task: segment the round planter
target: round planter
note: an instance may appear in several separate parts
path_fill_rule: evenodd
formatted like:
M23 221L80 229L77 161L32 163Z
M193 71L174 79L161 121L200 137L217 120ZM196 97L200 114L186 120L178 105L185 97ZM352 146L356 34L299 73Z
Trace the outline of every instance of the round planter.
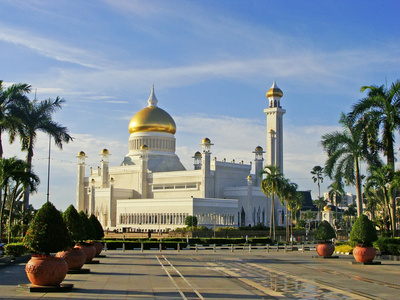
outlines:
M33 285L48 286L58 286L64 279L68 271L68 266L64 259L59 257L35 257L33 255L26 265L25 270L28 278Z
M316 252L317 252L319 256L326 257L331 257L335 249L334 244L333 246L331 242L319 242L316 248Z
M369 247L365 247L357 246L353 251L353 255L357 262L361 262L364 263L368 262L372 262L376 255L376 250L375 248L371 246Z
M79 243L74 247L82 249L85 254L86 258L86 261L92 261L95 255L96 251L95 247L93 245L85 243Z
M91 244L95 247L96 251L95 256L97 256L102 252L103 248L103 246L101 242L98 242L94 241L89 243Z
M80 270L84 264L86 260L86 256L82 249L80 248L71 248L70 250L58 252L55 257L62 257L66 261L69 270Z

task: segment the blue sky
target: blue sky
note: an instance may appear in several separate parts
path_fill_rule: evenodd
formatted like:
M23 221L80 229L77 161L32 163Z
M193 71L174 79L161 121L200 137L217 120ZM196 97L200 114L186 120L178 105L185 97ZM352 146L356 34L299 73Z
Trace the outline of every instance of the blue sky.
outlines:
M215 144L211 152L219 159L253 161L253 149L258 145L265 147L265 115L262 110L267 107L266 94L274 79L284 93L281 103L287 111L284 117L284 175L298 183L301 189L312 189L314 197L318 195L316 185L312 182L310 172L313 166L325 164L325 156L318 144L322 135L338 128L337 123L341 111L348 112L353 104L363 97L359 87L365 85L390 83L400 78L400 21L397 15L400 5L395 1L161 1L106 0L101 1L0 0L0 77L6 84L22 82L31 84L39 100L59 96L67 99L63 109L53 117L68 128L75 140L61 151L52 147L50 200L61 210L76 202L76 155L81 149L88 155L87 166L98 167L100 150L107 147L111 154L111 165L119 165L128 150L128 124L133 115L145 106L153 83L160 107L168 111L177 123L177 153L187 168L192 168L192 154L200 148L198 144L206 135ZM32 204L39 208L46 200L48 137L40 135L35 148L34 170L41 178L42 183L38 193L32 197ZM5 157L16 155L22 158L26 155L20 152L18 142L10 147L4 139ZM330 183L326 179L324 189Z

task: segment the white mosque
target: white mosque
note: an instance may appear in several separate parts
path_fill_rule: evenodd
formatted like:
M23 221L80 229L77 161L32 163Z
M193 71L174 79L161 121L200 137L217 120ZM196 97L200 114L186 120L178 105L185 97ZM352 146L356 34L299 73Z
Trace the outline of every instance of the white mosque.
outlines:
M263 155L266 154L266 165L276 165L283 169L283 115L286 111L280 106L280 100L283 94L274 82L267 93L268 107L264 111L267 117L266 136L267 134L267 147L265 152L259 145L254 149L255 174L251 174L252 163L218 161L212 157L212 144L209 138L204 138L201 143L202 151L194 154L194 166L192 170L186 170L175 153L176 143L176 125L172 117L165 111L158 107L158 101L155 95L153 86L148 102L148 106L135 114L129 124L129 152L124 158L120 166L109 166L109 152L106 148L101 151L100 166L96 169L91 168L87 177L85 173L85 161L87 157L82 150L78 155L77 210L96 215L104 229L130 231L134 230L149 231L166 231L185 226L185 217L190 216L197 216L199 226L235 227L261 224L270 225L271 200L264 195L260 187L260 176L264 163ZM285 226L285 208L275 199L276 226Z

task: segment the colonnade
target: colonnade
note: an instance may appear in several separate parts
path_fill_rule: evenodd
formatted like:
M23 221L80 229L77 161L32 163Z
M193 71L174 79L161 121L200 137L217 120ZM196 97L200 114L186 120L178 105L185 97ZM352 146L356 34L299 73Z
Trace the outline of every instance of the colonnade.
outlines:
M187 213L122 213L119 218L120 224L137 224L141 225L148 224L160 225L165 224L165 225L169 224L174 225L184 225L186 217L190 214Z
M232 226L236 225L235 222L235 215L233 214L218 214L208 213L206 214L196 215L198 222L199 225L205 225L214 224L214 217L215 219L215 224L218 225L232 225Z

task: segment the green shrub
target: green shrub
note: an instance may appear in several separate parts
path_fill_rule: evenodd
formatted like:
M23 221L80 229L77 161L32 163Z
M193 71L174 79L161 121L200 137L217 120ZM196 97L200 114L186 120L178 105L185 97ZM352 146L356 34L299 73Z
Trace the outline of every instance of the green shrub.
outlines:
M373 243L373 246L381 252L381 254L398 255L400 255L400 239L398 238L394 238L380 237L378 240Z
M89 218L89 219L92 224L95 231L95 239L97 240L101 240L104 236L104 231L102 226L98 220L97 217L92 214Z
M377 240L378 238L376 231L375 226L372 221L370 221L366 215L360 215L355 222L351 230L350 235L350 240L356 242L365 246L372 246L373 242Z
M6 245L4 250L6 255L10 255L16 257L22 256L24 254L29 252L29 250L25 244L23 243L11 243Z
M65 223L67 227L69 233L73 241L77 242L82 241L85 239L85 230L84 225L82 219L77 211L73 205L70 205L67 209L62 215Z
M47 201L38 211L30 225L24 240L24 242L29 249L36 253L50 255L50 253L66 250L72 242L66 226L63 220L61 213L56 209L54 205Z
M315 239L317 240L326 242L334 238L336 238L336 234L333 228L330 224L330 223L326 221L322 221L318 226L314 236Z

